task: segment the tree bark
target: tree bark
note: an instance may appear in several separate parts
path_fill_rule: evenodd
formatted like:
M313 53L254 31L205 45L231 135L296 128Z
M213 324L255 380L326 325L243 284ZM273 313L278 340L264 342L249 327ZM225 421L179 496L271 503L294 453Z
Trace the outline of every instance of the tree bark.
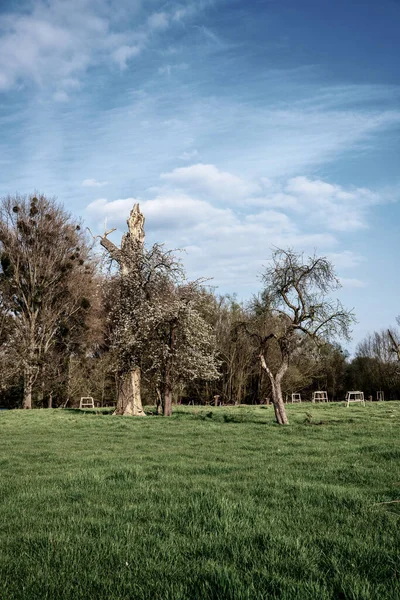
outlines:
M164 373L163 392L162 404L163 416L172 416L172 396L171 373L170 356L168 356L166 365Z
M163 416L171 416L172 414L172 391L171 387L168 386L164 391L163 412Z
M166 358L165 366L164 371L163 394L163 416L171 416L172 414L172 358L175 345L176 332L177 322L175 318L170 324L170 329L168 347L168 354Z
M118 399L116 408L113 414L116 415L139 416L146 416L142 406L140 390L140 377L141 373L140 368L137 367L132 369L128 372L122 375L119 383L118 394Z
M288 367L288 363L287 358L283 360L275 376L267 365L263 354L260 354L261 367L265 370L270 380L272 389L272 398L276 420L278 424L283 425L290 424L286 413L281 387L282 379Z
M32 367L27 365L24 371L24 385L23 396L22 409L32 409L32 392L34 380L34 373Z
M159 388L158 387L156 391L157 395L156 406L156 411L157 415L163 414L162 413L162 397L161 392Z

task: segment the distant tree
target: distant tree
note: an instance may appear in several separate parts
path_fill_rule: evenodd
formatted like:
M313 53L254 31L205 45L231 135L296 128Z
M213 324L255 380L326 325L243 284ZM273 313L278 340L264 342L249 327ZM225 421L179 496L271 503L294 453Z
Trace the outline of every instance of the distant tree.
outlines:
M252 402L264 394L260 389L261 380L259 376L259 366L254 364L254 350L251 341L248 337L235 335L235 331L238 324L247 322L251 317L249 309L243 304L237 301L236 296L226 296L214 297L211 320L215 333L218 352L218 356L221 362L221 376L216 385L216 391L224 403L240 404L248 401Z
M391 352L395 354L396 355L398 360L400 361L400 342L398 338L396 338L394 332L393 334L391 330L388 330L388 335L390 339L391 343ZM400 324L400 317L397 319L399 324Z
M0 204L0 304L8 324L7 339L3 351L9 360L9 370L17 368L23 372L23 408L31 408L33 387L60 339L69 335L71 323L89 312L91 306L89 298L95 266L90 260L90 251L79 223L72 220L70 216L54 199L42 195L18 196L4 198Z
M347 361L348 353L341 348L339 344L335 343L326 343L319 347L318 357L319 371L315 378L314 391L319 390L327 391L329 399L337 400L340 395L344 395L345 376L348 365Z
M359 388L368 391L368 395L375 395L376 391L380 390L385 392L385 396L389 397L396 394L400 384L398 359L396 341L398 337L398 333L394 328L391 330L384 330L367 335L358 345L356 349L355 357L351 364L349 371L349 375Z
M349 334L349 328L354 318L352 313L344 308L338 300L334 302L328 298L328 293L340 286L332 265L327 258L314 256L305 259L303 255L290 250L276 249L273 253L271 266L266 269L263 275L264 288L260 297L256 302L255 318L251 335L258 345L259 360L271 383L273 401L276 419L279 424L287 424L288 420L282 394L282 381L294 357L301 353L310 340L318 345L339 335L346 338Z

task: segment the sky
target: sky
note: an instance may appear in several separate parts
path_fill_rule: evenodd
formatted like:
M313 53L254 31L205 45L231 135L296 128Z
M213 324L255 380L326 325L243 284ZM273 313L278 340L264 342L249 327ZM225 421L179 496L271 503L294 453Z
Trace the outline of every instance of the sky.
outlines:
M147 242L165 242L168 247L184 249L183 259L190 277L207 277L218 293L235 293L244 301L261 289L260 277L275 246L330 257L344 287L336 294L357 316L350 351L368 332L390 326L400 313L398 265L400 254L400 74L397 63L400 52L400 0L325 0L164 0L0 0L0 195L38 191L57 198L73 215L81 216L96 234L117 226L113 239L117 242L133 204L138 201L146 219Z

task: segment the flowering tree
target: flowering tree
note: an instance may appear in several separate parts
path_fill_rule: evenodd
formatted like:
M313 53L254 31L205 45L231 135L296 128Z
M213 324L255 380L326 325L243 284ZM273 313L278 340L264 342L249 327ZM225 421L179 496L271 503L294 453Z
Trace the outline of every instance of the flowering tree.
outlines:
M157 244L148 249L144 246L144 218L136 203L128 221L129 233L124 236L119 250L104 235L100 241L121 267L111 316L112 324L112 344L117 356L121 382L117 411L123 414L143 414L140 391L140 379L143 375L151 379L161 399L164 415L169 416L172 411L172 396L177 384L197 377L213 380L218 377L217 362L215 355L215 340L210 326L202 315L202 281L188 282L181 264L170 251Z

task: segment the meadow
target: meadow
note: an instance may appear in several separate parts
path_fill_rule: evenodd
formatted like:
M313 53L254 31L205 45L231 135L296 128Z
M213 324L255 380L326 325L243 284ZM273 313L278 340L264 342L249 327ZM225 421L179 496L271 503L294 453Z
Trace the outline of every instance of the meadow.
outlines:
M400 538L400 447L399 443L400 401L344 407L336 404L288 406L290 427L275 426L272 407L175 408L172 418L152 416L145 418L113 417L106 411L47 410L0 411L0 600L98 600L302 599L394 600L400 598L399 560Z

